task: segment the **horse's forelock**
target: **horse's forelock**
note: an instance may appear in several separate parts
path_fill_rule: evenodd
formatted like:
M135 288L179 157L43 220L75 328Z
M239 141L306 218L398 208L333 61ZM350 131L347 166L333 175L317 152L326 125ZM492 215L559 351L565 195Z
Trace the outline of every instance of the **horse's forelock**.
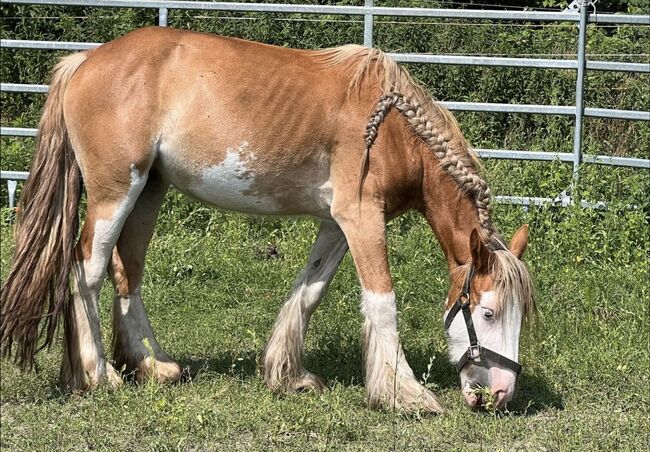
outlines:
M493 258L492 262L491 275L494 282L495 297L497 305L497 312L504 312L507 305L516 306L511 303L517 303L525 319L535 313L534 292L532 279L526 265L509 250L507 248L492 251Z

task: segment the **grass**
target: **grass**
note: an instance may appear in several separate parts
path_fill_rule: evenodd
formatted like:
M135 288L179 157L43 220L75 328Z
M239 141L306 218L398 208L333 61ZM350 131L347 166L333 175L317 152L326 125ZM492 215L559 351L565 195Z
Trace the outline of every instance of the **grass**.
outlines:
M441 316L446 289L446 266L432 233L420 218L409 215L391 223L389 249L398 298L400 331L406 355L415 371L438 394L447 412L444 416L420 418L370 410L365 405L361 371L359 289L351 259L346 257L323 303L311 322L306 348L306 366L329 381L326 393L270 394L257 373L259 355L293 279L305 262L317 227L311 220L254 219L209 210L170 194L148 255L143 294L153 326L161 345L192 372L188 383L166 386L156 384L126 385L115 392L103 387L90 394L76 395L61 390L57 384L61 343L38 357L38 373L20 373L10 362L2 361L0 446L8 450L83 450L87 449L136 450L266 450L273 447L301 450L531 450L645 449L649 433L648 287L647 232L627 230L640 222L633 211L593 214L579 210L555 211L548 209L525 211L500 205L496 217L509 236L523 220L532 223L532 240L526 256L536 280L540 319L522 336L521 357L524 368L518 394L505 413L471 411L464 405L455 373L447 360ZM609 231L608 241L629 243L619 254L601 255L595 247L578 248L574 239L607 227L614 214L620 227ZM8 209L3 209L2 274L6 275L12 243ZM102 292L102 325L106 345L110 338L109 310L113 290L107 282ZM277 250L277 258L266 257L269 246ZM629 237L642 238L632 247Z

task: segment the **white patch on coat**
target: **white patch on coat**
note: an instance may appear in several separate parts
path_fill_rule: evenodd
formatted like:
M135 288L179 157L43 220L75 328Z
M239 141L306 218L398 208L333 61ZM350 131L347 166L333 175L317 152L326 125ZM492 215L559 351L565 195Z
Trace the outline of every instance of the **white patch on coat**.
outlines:
M278 210L272 197L264 196L259 196L248 194L255 182L255 176L242 157L247 156L248 161L255 160L254 152L249 151L248 142L244 142L236 148L228 148L224 160L219 164L203 169L201 175L200 182L194 182L188 188L195 196L214 205L231 210L250 213L274 213Z
M328 175L323 168L314 163L314 180L297 179L295 169L305 170L301 167L269 167L269 163L264 159L267 151L251 146L248 141L226 148L223 161L215 165L207 166L200 160L194 160L192 155L177 148L173 137L161 140L158 156L157 166L166 178L181 191L206 203L225 209L253 214L284 215L298 215L309 214L325 219L331 219L330 208L333 196L331 184L326 179ZM269 191L261 194L260 187ZM274 151L270 153L277 156L280 151ZM288 156L292 150L283 150ZM289 193L279 191L290 189Z

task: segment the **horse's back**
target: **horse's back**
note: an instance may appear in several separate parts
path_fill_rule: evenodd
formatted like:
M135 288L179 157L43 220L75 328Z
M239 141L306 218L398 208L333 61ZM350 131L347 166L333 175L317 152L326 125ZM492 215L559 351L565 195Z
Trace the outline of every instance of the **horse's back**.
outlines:
M331 195L328 184L331 153L338 146L355 147L359 154L363 147L362 134L365 113L350 102L347 91L348 78L341 71L323 64L313 51L282 48L238 39L164 28L146 28L132 33L93 50L68 87L65 104L66 118L76 152L82 154L80 161L93 162L93 168L107 168L109 162L123 161L141 168L154 163L169 181L188 194L221 207L253 213L327 215ZM353 140L346 131L357 130Z

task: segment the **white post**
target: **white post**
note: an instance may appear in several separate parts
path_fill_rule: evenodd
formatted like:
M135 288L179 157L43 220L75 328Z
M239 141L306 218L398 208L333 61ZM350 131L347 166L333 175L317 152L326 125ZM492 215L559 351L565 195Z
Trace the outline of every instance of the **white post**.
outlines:
M579 168L582 158L582 137L584 113L584 101L586 58L586 39L589 0L581 0L580 5L579 38L577 51L578 61L576 87L576 101L575 124L573 154L573 189L571 194L573 197L575 191L579 173Z
M364 16L364 46L369 47L373 47L373 36L374 18L372 12L367 12ZM364 0L364 7L374 7L374 0Z
M168 24L168 9L166 8L159 8L159 12L158 25L162 27L166 27Z

